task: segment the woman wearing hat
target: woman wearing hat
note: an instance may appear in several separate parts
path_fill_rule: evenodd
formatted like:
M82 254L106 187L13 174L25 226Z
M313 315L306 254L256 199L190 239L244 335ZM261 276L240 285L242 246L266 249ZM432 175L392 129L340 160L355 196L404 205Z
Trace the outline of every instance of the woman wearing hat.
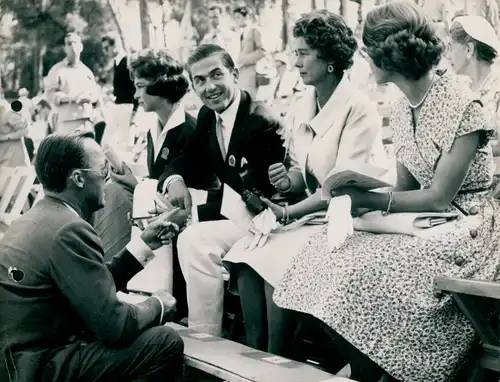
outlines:
M457 74L464 75L470 77L472 90L478 93L482 102L487 120L495 129L498 133L500 129L500 71L494 66L500 49L500 42L492 25L484 18L480 16L459 16L454 19L450 31L449 59L452 67ZM500 144L492 147L496 163L500 163ZM497 174L500 168L497 164Z

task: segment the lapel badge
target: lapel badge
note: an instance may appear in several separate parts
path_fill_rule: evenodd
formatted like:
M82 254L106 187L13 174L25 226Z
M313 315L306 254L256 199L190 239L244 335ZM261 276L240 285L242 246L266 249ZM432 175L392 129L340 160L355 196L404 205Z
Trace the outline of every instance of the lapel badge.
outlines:
M233 156L235 155L230 155L228 161L228 162L231 167L235 167L236 161L235 157Z
M244 168L244 166L248 164L248 162L245 157L242 157L241 162L240 168Z
M169 151L168 147L166 147L162 149L161 154L161 158L165 160L167 160L168 159Z

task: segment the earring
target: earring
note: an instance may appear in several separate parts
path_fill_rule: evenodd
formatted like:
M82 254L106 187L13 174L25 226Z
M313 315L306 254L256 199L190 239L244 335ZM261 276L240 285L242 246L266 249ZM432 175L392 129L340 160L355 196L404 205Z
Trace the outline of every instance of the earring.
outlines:
M333 73L334 69L334 66L331 64L329 64L327 68L327 70L329 73Z

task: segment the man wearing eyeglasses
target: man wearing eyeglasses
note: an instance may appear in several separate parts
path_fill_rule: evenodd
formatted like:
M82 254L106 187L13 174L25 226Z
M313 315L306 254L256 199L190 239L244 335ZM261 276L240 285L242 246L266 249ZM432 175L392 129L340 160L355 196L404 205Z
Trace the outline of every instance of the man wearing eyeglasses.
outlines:
M183 341L173 330L162 325L170 318L175 308L176 300L169 294L161 290L142 303L135 305L120 301L117 297L117 290L123 290L130 278L143 269L152 256L152 251L169 242L177 228L169 219L175 210L164 214L153 220L137 239L130 241L126 247L106 264L100 239L86 219L105 204L104 185L110 173L104 153L91 133L76 135L53 135L46 138L40 144L35 162L37 176L44 189L45 198L10 226L0 244L0 381L99 381L144 379L154 381L181 381L183 349Z

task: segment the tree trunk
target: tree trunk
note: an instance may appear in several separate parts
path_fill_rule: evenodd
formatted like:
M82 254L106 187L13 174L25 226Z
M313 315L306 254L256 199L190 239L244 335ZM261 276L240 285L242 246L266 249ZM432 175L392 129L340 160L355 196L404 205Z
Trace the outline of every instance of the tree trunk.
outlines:
M345 18L346 17L347 9L347 0L340 0L339 3L339 14L343 17Z
M142 48L145 49L149 47L150 47L150 40L149 15L148 11L147 0L139 0L140 20L141 29L142 43Z
M289 34L289 0L282 0L281 6L282 14L282 29L281 33L282 39L282 50L284 51L286 50L288 46Z
M311 10L316 10L317 8L316 0L311 0Z
M169 21L167 17L167 15L165 11L165 6L167 6L168 2L166 4L164 0L160 0L160 3L162 11L162 29L163 43L165 48L167 48L167 38L166 31L167 25Z
M126 52L128 52L126 41L125 39L123 30L119 21L118 15L113 6L111 2L111 0L107 0L106 2L111 14L111 16L115 25L117 29L122 46L123 50Z

